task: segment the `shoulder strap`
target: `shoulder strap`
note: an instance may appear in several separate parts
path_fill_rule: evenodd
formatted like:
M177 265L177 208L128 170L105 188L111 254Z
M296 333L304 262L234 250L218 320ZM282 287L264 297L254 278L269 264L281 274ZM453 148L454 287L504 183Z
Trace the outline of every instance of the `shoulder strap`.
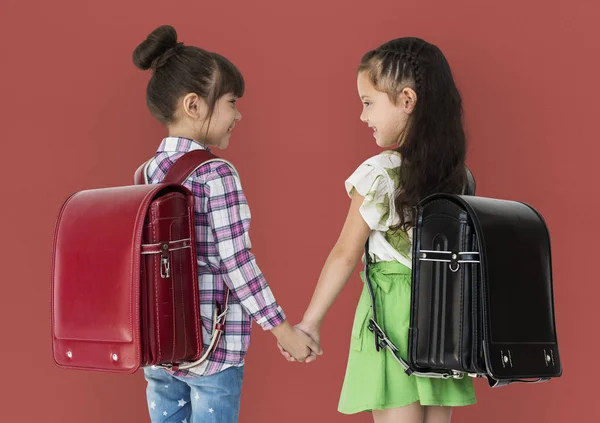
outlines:
M374 334L375 346L376 352L387 349L391 353L393 358L400 364L406 374L421 377L444 379L452 378L457 379L463 378L463 375L458 372L452 371L438 372L424 372L416 371L401 357L399 348L389 339L381 326L377 323L377 310L374 290L370 278L369 271L369 267L371 263L369 252L369 240L367 239L365 246L365 265L364 269L365 283L368 289L371 301L371 306L372 318L369 319L368 329Z
M149 162L148 160L141 165L139 166L135 172L134 177L134 184L137 185L142 185L146 184L145 173L146 168Z
M475 179L471 171L468 167L465 166L466 174L466 179L462 194L467 195L474 196L476 191L476 184Z
M162 182L165 183L172 183L181 184L189 177L192 172L205 162L216 158L218 157L206 150L194 150L184 154L182 157L177 159L167 172Z
M190 175L194 170L206 162L210 160L218 159L218 157L211 153L205 150L194 150L184 154L184 155L177 159L167 172L163 180L163 183L173 183L182 184ZM145 173L150 160L149 160L138 167L134 175L134 185L141 185L146 184L146 177Z
M219 160L217 156L206 150L193 150L178 158L171 166L163 178L162 183L170 183L181 184L199 167L208 161ZM157 368L160 367L176 370L181 369L188 369L196 366L204 362L215 349L224 330L226 317L228 310L228 302L230 293L226 284L224 284L224 305L217 303L213 319L213 330L209 346L201 358L195 362L183 364L175 363L167 363L162 365L152 366ZM145 173L149 160L136 169L134 177L134 183L138 185L146 183L146 177Z

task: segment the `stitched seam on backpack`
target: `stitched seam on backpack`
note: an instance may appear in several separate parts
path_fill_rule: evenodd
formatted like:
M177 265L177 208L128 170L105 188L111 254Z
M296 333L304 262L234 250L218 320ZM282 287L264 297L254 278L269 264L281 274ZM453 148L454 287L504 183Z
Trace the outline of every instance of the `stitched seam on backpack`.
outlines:
M159 270L161 270L157 268L157 261L155 258L154 262L155 272L154 270L155 300L155 305L156 321L155 330L157 342L158 350L158 354L157 361L159 364L162 360L162 354L160 342L160 327L159 318L158 295L158 286L159 284L157 280ZM153 240L157 241L156 233L156 229L155 225L152 225L153 236ZM155 216L155 212L156 211L152 210L152 218L156 217ZM161 258L158 258L159 263Z

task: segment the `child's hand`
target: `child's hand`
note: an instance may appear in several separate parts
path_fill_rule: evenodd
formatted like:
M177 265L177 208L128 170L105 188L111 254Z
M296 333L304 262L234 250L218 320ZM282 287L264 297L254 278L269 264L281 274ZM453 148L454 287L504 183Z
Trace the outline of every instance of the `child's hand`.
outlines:
M294 327L298 329L310 337L319 347L320 352L312 350L309 356L305 360L306 364L316 360L317 356L322 354L322 350L320 348L320 330L318 325L312 325L303 321ZM296 361L290 353L284 349L282 345L278 341L278 347L283 356L289 361Z
M280 350L290 356L291 360L289 361L297 361L302 362L308 359L308 362L313 361L317 355L321 355L322 352L317 342L316 342L308 335L298 328L294 328L286 322L272 330L274 334L277 337Z

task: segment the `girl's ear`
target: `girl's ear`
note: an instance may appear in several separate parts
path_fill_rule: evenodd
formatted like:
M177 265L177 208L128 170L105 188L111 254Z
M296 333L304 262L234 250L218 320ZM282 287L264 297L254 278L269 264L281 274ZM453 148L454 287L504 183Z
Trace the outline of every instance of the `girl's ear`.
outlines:
M410 115L413 112L417 102L417 93L411 88L407 87L402 90L399 96L398 105L405 113Z
M186 115L195 120L203 119L207 114L208 105L204 99L195 93L189 93L183 97L182 102L183 110Z

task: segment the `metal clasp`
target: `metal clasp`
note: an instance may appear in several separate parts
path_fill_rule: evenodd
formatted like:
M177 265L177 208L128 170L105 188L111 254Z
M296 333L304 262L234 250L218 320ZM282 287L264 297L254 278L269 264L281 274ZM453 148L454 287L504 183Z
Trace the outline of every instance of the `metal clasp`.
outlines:
M160 270L161 274L161 278L169 278L170 276L170 270L169 249L169 245L170 244L166 243L162 245L162 253Z
M452 253L450 262L449 269L454 273L458 271L460 267L460 264L458 260L458 254L454 253Z
M480 263L479 256L479 252L474 251L468 252L455 252L449 251L427 250L419 250L419 261L443 262L448 263L449 270L455 273L460 269L460 263L473 263L477 264Z

